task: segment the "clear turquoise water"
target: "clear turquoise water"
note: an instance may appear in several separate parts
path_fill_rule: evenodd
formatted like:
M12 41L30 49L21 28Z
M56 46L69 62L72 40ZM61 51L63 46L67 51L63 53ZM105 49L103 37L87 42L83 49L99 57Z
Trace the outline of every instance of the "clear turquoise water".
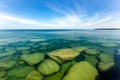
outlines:
M98 70L99 74L99 79L102 80L120 80L120 51L118 51L120 48L120 31L118 30L5 30L1 30L0 33L0 63L5 61L14 60L18 62L22 61L20 57L24 54L23 52L26 51L30 51L25 53L27 54L33 54L37 52L40 52L46 55L47 57L45 58L48 58L47 53L55 50L67 48L71 48L79 46L83 46L91 48L89 49L94 49L99 51L99 55L93 57L97 57L98 61L98 63L94 65L93 66ZM98 56L103 53L113 55L114 55L114 66L113 66L106 71L101 72L98 68L98 65L100 61L98 57ZM10 70L11 70L16 67L17 63L15 66L9 69L5 70L0 67L0 71L4 71L3 70L7 72L5 75L0 78L2 80L25 80L25 77L17 77L13 75L12 76L8 76ZM85 51L82 51L83 55L81 55L75 58L74 60L77 62L84 61L85 59L85 55L86 55ZM30 65L25 62L24 64L18 64L21 65L27 66ZM14 54L10 55L8 54L12 51L16 51ZM36 65L35 66L31 66L35 68L38 66ZM88 60L88 62L92 64L92 62ZM103 44L107 44L107 46L105 45L101 45ZM112 47L111 45L112 43ZM90 56L89 54L88 56ZM19 49L20 48L22 49ZM7 52L9 53L6 53Z

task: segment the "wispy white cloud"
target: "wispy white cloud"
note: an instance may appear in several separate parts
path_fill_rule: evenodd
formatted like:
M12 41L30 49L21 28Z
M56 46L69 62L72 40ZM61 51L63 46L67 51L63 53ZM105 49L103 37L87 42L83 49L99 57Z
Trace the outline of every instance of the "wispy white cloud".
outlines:
M105 17L100 19L98 16L98 18L94 17L89 19L85 22L84 22L80 25L83 26L85 29L85 27L89 28L93 28L91 27L96 26L96 28L99 24L104 23L112 19L112 17L110 16ZM96 18L96 19L95 20L95 18Z
M78 17L80 16L74 15L69 15L62 17L58 18L54 18L53 20L57 25L71 28L75 27L80 23L83 21Z
M66 11L56 8L57 7L51 4L47 4L47 7L51 9L56 12L60 13L60 14L64 15L68 14Z
M32 20L23 19L14 17L9 16L0 14L0 19L4 19L16 21L28 24L40 24Z
M74 11L71 7L70 7L67 5L65 5L65 8L61 8L61 5L56 6L56 5L49 4L49 3L47 4L48 8L52 9L52 10L64 15L65 16L53 18L52 21L53 21L55 25L67 28L95 28L95 25L97 28L97 26L101 27L98 25L103 24L104 26L104 23L112 19L113 18L115 17L111 16L111 14L108 15L104 14L104 15L99 13L99 14L97 13L90 17L87 17L89 16L85 13L84 9L82 9L78 3L74 0L72 0L73 4L75 7Z
M100 28L98 27L107 28L120 28L120 15L116 16L118 15L115 16L115 14L111 19L105 22L101 23L95 26L97 27Z
M110 15L106 16L101 18L102 17L98 17L101 15L97 14L93 16L88 18L81 18L81 16L77 15L69 15L62 17L58 18L54 18L54 22L58 25L61 26L59 25L69 28L95 28L95 25L97 28L98 25L103 23L103 24L107 22L108 21L112 20L114 17Z
M47 3L46 6L50 9L65 16L70 15L75 15L79 14L80 16L81 9L79 5L76 1L73 1L74 4L72 4L76 7L74 8L64 3L59 3L58 5L54 4ZM75 8L76 8L76 9L75 10Z
M10 16L0 14L0 28L28 28L37 29L50 28L48 29L53 28L51 29L56 28L54 29L59 28L57 29L61 28L59 29L63 28L64 30L64 28L75 29L85 28L86 29L90 28L105 27L119 27L120 29L120 16L116 17L112 16L108 16L101 18L99 18L98 14L96 17L96 15L92 17L84 19L79 17L79 15L69 15L62 17L57 17L50 20L54 23L49 23L32 20L19 18L18 18Z
M0 19L8 20L12 21L16 21L22 23L29 24L40 25L44 25L42 26L47 25L51 25L46 23L35 21L36 20L31 20L27 19L19 18L11 16L7 16L7 15L0 14Z

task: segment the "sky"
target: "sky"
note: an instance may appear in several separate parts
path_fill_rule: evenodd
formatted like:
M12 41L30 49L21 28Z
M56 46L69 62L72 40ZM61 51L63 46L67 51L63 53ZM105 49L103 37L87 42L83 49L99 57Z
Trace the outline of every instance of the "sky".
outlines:
M0 29L86 29L103 28L120 28L120 0L0 0Z

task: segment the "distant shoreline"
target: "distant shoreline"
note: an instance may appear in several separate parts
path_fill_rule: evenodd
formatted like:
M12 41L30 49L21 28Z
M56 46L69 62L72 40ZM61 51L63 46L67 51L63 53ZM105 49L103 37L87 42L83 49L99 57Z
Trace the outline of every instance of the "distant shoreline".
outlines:
M98 29L93 29L96 30L120 30L120 28L96 28Z

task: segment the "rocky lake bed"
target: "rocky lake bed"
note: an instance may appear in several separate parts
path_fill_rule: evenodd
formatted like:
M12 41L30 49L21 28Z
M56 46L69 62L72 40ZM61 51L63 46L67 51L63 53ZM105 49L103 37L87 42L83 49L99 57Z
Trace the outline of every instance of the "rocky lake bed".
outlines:
M110 40L109 41L107 37L103 39L97 36L98 37L90 36L86 36L84 37L80 35L72 35L61 32L55 32L58 34L52 33L41 33L37 32L30 36L31 32L28 32L29 36L27 35L25 36L17 34L16 38L13 37L11 40L4 39L0 41L0 80L118 80L120 79L119 74L120 76L120 43ZM10 38L12 37L9 34Z

